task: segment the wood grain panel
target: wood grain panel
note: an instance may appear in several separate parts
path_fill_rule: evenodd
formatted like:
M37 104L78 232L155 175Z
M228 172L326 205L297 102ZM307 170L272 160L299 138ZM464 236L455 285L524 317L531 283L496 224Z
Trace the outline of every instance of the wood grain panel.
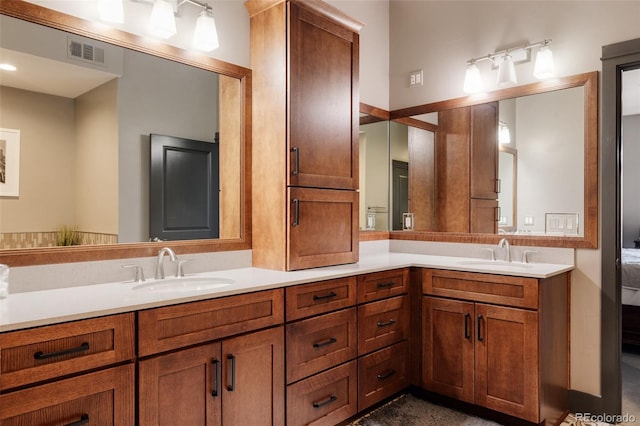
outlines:
M409 170L409 211L414 213L414 230L421 231L436 231L436 190L435 137L434 133L413 127L408 127L408 146L410 163Z
M356 302L356 277L346 277L343 278L293 286L286 288L286 320L290 321L349 307L354 306Z
M362 411L376 403L399 392L407 387L410 383L409 370L409 345L408 341L404 341L397 344L362 357L358 361L358 410Z
M409 338L409 301L408 296L404 295L358 306L358 354L362 355L403 340Z
M361 275L357 276L358 290L357 297L358 303L363 303L382 299L407 293L409 288L409 269L402 269L398 270L394 270Z
M470 197L497 200L498 158L498 102L493 102L470 107L470 149Z

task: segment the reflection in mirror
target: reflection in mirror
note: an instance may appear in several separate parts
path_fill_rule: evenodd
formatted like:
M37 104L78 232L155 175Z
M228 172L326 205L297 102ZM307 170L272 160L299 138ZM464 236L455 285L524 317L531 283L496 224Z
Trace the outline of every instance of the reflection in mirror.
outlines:
M157 133L214 143L216 133L220 134L220 198L219 221L221 238L240 238L240 80L190 66L2 15L2 59L15 64L18 70L12 73L3 72L0 81L0 127L21 130L20 193L17 197L0 197L0 248L9 249L56 246L61 226L77 230L80 244L111 244L149 241L149 195L150 133ZM71 46L94 50L95 57L69 55Z
M387 231L389 220L389 160L389 121L384 120L360 126L359 148L360 164L359 170L360 194L360 229L368 231Z
M498 201L499 207L499 233L507 233L514 232L517 228L517 223L516 219L517 215L517 149L502 145L500 145L499 160L499 176L500 188Z
M190 52L152 40L23 1L4 2L0 3L2 43L16 42L5 48L20 52L34 61L37 56L46 56L51 63L73 64L75 69L92 69L103 81L72 94L42 93L42 88L2 87L0 127L21 130L20 186L19 195L0 198L0 247L8 234L21 234L19 241L0 251L0 263L17 266L154 256L164 246L172 247L178 254L251 249L250 150L251 73L248 69L221 61L200 53ZM213 142L216 132L220 133L220 205L220 239L161 242L148 242L149 133L157 133ZM91 240L91 244L78 247L33 247L31 233L52 233L61 224L78 227L83 233L105 235L108 241ZM93 60L76 60L67 55L68 43L75 40L87 41L95 47ZM30 52L25 46L46 27L70 33L34 42L38 51ZM36 26L32 29L18 31L18 37L4 35L12 26L11 21ZM32 119L16 113L28 109L33 116L40 109L46 109L45 118ZM85 77L76 76L72 82L75 89L84 87ZM94 102L96 98L109 99L107 106ZM41 67L45 75L54 75L50 68ZM8 86L3 73L1 85ZM45 81L41 78L27 77L33 81ZM104 59L106 65L92 63ZM9 100L17 103L7 108ZM194 81L204 82L200 88ZM63 163L71 158L73 164Z

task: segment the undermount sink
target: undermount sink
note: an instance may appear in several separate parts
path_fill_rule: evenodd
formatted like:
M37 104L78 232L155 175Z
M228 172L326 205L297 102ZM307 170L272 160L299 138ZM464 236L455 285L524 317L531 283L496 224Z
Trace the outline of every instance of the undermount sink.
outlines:
M525 269L533 267L530 264L515 262L497 261L483 260L468 260L456 262L459 264L464 265L493 268L506 269Z
M154 292L176 292L185 291L204 290L220 288L231 285L235 282L231 279L212 277L181 277L179 278L174 278L160 279L134 286L133 290L137 291Z

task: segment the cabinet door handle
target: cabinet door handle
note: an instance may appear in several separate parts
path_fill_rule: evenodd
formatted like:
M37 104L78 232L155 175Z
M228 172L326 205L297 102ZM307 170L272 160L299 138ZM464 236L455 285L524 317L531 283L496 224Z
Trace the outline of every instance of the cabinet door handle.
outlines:
M34 358L37 360L42 360L60 356L72 354L84 351L89 350L90 347L88 342L83 342L80 346L55 352L48 353L44 353L41 351L34 353Z
M478 315L477 320L477 340L479 341L483 341L484 339L482 335L482 325L483 315Z
M330 338L320 342L313 343L313 347L316 348L320 348L326 346L328 346L337 342L337 339L333 337Z
M377 379L379 380L383 380L387 379L392 376L396 374L396 372L394 369L390 369L386 371L377 375Z
M499 206L495 207L495 215L496 213L495 221L498 222L500 221L501 212L501 208L502 207Z
M497 193L501 193L501 179L496 179L496 182L495 187L496 185L495 192Z
M331 299L337 296L337 294L333 291L325 295L320 296L316 295L313 296L313 300L316 301L320 301L324 300Z
M297 199L293 199L294 211L294 219L292 223L292 226L295 227L299 225L299 216L300 212L299 207L299 200Z
M66 426L80 426L89 424L89 415L87 414L82 414L79 420L72 423L67 424Z
M314 408L319 408L332 402L336 400L337 400L337 396L336 396L332 394L323 400L319 401L315 401L312 403Z
M390 320L386 322L382 322L378 321L377 324L378 327L385 327L390 326L396 323L396 320L392 319L390 319Z
M464 335L465 339L470 339L471 336L470 335L469 324L471 317L472 316L468 313L466 313L464 317Z
M297 147L292 147L290 151L294 153L294 167L291 174L295 176L299 174L299 148Z
M227 360L229 361L230 373L230 384L227 385L227 390L231 392L235 390L236 382L235 384L236 364L236 358L235 356L231 354L227 356Z
M382 283L378 283L377 286L378 289L388 288L393 286L394 284L394 282L386 282Z
M212 364L212 381L213 379L212 388L212 396L215 397L219 396L220 392L220 379L219 381L220 373L220 361L215 358L213 358L211 362Z

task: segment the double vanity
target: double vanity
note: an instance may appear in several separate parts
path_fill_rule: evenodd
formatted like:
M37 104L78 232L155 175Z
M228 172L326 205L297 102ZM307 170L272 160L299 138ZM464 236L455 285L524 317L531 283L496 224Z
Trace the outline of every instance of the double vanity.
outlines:
M54 419L62 424L105 424L114 419L115 424L337 424L412 386L532 422L554 424L566 412L568 380L568 285L573 265L496 260L393 252L375 249L362 252L359 263L289 272L282 272L251 267L203 273L135 282L133 270L129 281L12 294L0 303L0 419L5 425L32 424L38 419Z

